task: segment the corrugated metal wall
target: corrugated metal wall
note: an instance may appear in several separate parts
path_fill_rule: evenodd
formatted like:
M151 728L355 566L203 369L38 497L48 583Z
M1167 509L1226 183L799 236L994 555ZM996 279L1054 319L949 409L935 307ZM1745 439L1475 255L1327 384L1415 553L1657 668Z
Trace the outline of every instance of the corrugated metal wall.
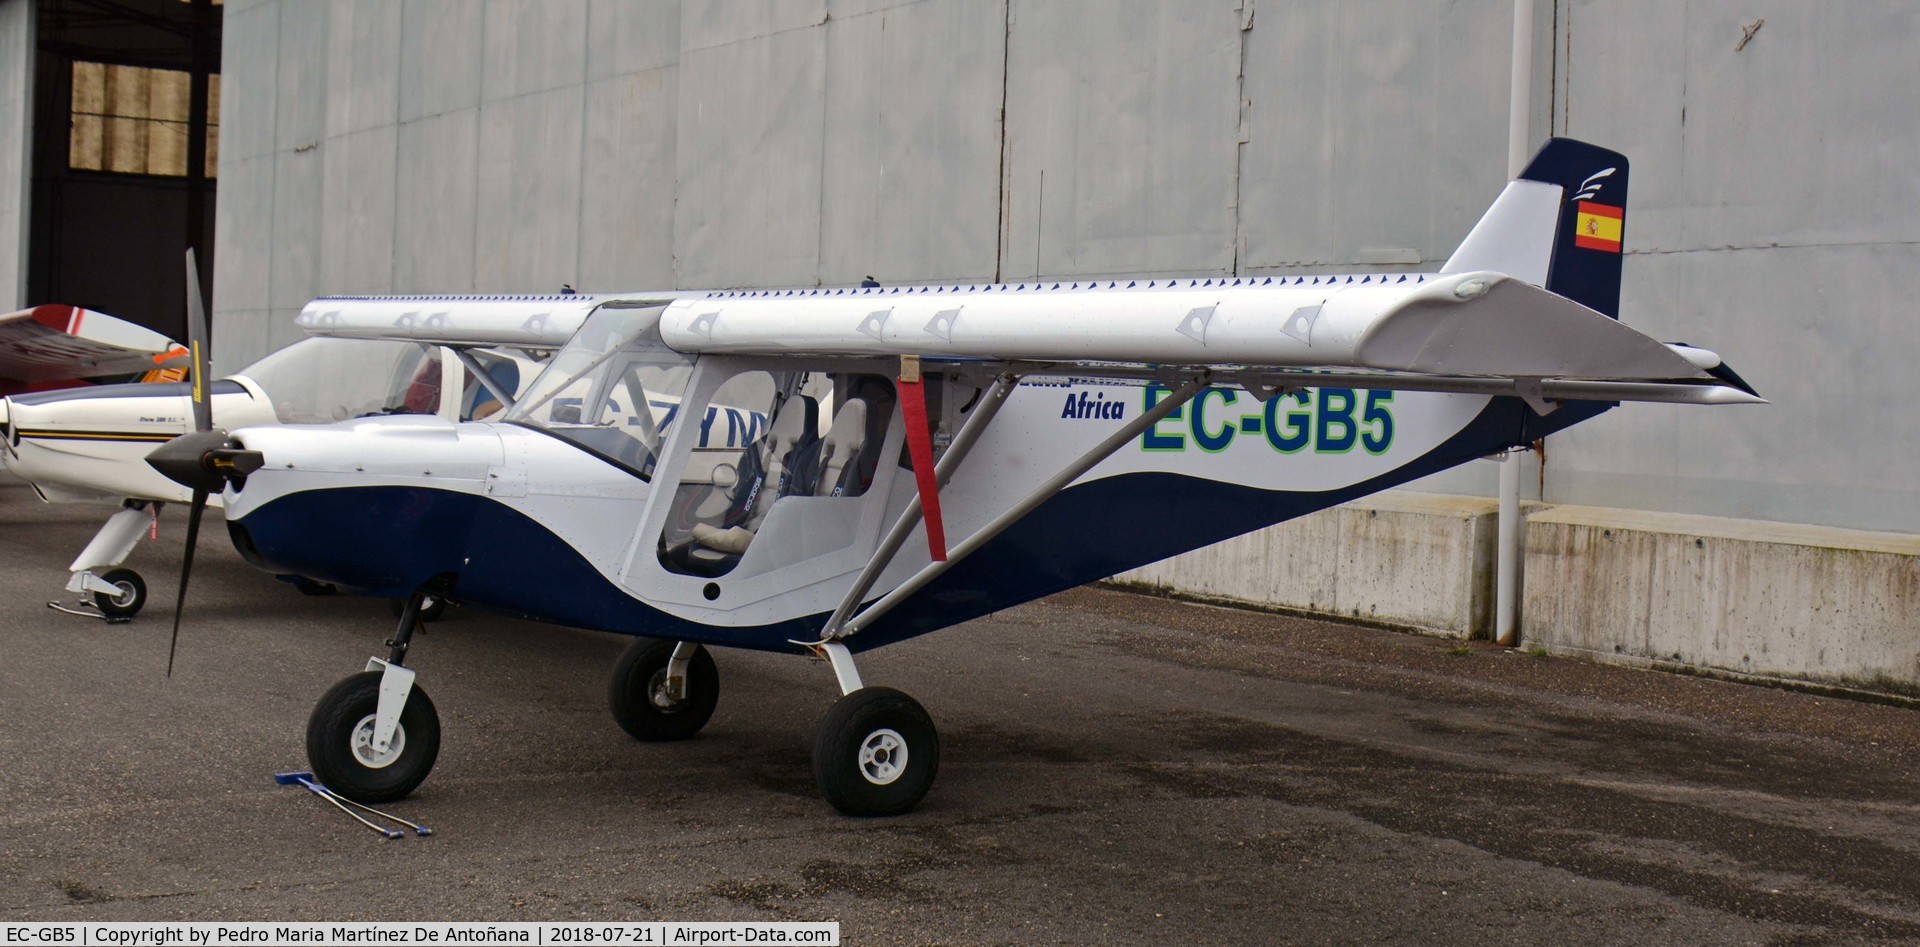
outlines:
M658 0L234 1L226 5L218 295L221 364L231 369L295 337L290 316L319 292L436 292L799 285L1070 276L1431 268L1451 251L1504 181L1509 0L1207 0ZM1920 177L1912 169L1920 120L1920 11L1902 0L1816 5L1786 0L1541 0L1535 127L1615 146L1636 161L1624 317L1658 334L1717 347L1777 405L1724 411L1633 406L1554 440L1528 482L1554 500L1920 532L1920 413L1911 408L1920 323L1904 310L1920 292ZM1427 482L1429 489L1491 492L1490 464ZM1743 50L1742 26L1766 19Z
M28 203L30 160L28 150L32 135L32 84L34 64L35 0L0 0L0 311L11 311L28 305L26 294L29 229Z

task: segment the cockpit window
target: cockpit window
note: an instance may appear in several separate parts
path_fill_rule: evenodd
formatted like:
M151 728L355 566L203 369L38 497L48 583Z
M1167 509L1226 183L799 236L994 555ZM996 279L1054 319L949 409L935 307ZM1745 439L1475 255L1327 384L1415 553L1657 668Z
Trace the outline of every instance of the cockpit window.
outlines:
M390 413L433 413L439 405L439 364L424 346L408 342L310 337L273 353L237 373L256 383L273 403L278 420L284 423L327 423L371 414Z
M678 412L692 369L692 360L665 347L657 329L663 306L614 302L599 306L504 417L505 421L532 427L567 440L646 479Z

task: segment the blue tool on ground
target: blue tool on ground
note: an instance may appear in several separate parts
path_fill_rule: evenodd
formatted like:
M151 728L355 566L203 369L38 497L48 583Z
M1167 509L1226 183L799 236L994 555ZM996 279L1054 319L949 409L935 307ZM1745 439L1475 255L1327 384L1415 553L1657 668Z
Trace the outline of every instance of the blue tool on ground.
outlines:
M352 810L357 809L412 829L416 835L424 837L432 834L429 828L341 796L317 781L312 773L303 771L274 774L274 781L281 785L299 785L338 808L363 825L390 840L403 837L404 832L377 825Z

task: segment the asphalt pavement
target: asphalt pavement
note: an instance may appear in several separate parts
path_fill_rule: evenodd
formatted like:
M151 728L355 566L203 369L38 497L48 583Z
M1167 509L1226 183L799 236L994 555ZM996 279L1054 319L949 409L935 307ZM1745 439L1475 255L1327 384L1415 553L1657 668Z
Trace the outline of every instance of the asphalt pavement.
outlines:
M457 610L418 639L408 659L440 710L444 743L435 773L394 811L434 827L434 837L385 842L271 774L306 767L302 734L314 699L377 652L393 621L384 601L305 596L240 562L214 516L204 536L173 677L163 676L185 517L172 507L129 562L148 579L153 602L132 624L114 625L53 613L70 561L111 509L42 504L15 481L0 480L0 917L42 920L838 919L846 944L1223 943L1831 943L1920 941L1920 713L1904 709L1098 590L1079 590L862 656L863 677L913 693L935 717L945 749L937 784L916 813L877 821L840 817L817 796L809 767L812 728L836 695L830 670L806 657L720 652L721 706L700 737L677 745L633 742L608 716L605 677L624 639Z

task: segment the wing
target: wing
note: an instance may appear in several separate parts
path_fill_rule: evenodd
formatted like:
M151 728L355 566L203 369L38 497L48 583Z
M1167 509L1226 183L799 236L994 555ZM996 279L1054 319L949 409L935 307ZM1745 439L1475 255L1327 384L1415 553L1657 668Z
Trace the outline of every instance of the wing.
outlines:
M1512 395L1535 398L1746 403L1762 401L1705 350L1662 343L1571 299L1497 272L1481 271L1437 275L1288 277L961 287L719 293L675 301L660 316L664 344L682 353L838 357L914 355L927 359L1008 364L1024 374L1123 376L1211 370L1217 379L1259 389L1308 384Z
M562 295L325 297L310 301L295 322L310 335L346 338L402 340L440 345L489 347L496 346L533 350L555 349L564 344L594 309L613 300L618 305L661 305L689 294L670 292L627 293L617 297L572 294Z
M176 362L184 351L179 345L159 333L112 316L72 306L44 305L0 316L0 381L31 387L44 387L63 381L150 371Z

